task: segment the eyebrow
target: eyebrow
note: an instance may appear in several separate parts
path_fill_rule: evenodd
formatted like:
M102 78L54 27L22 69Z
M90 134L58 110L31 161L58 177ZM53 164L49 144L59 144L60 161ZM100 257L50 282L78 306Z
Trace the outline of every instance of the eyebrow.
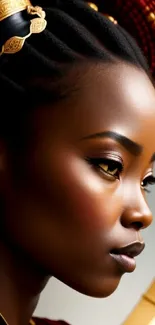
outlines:
M115 132L109 131L104 131L106 132L97 133L87 136L81 139L82 140L92 139L99 138L106 138L104 137L110 138L116 141L121 144L124 148L132 154L132 155L139 156L141 155L143 150L143 146L140 145L126 137L125 136ZM151 159L151 162L155 160L155 154L154 154Z

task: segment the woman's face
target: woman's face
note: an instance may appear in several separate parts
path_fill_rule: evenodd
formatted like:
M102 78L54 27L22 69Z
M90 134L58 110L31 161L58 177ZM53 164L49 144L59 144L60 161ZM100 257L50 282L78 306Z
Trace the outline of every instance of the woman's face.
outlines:
M12 244L17 245L41 268L47 273L53 275L62 281L80 292L97 297L107 296L115 290L124 272L132 272L135 268L134 256L142 251L142 244L141 229L149 226L152 220L152 216L146 201L146 194L147 184L153 181L153 161L155 149L155 91L147 76L140 70L122 63L109 66L101 65L92 66L79 77L78 72L67 81L72 84L77 76L76 89L65 99L56 104L55 107L40 108L33 116L32 121L33 132L30 145L24 156L16 158L16 167L5 164L5 180L4 193L6 205L6 214L4 222L5 232Z

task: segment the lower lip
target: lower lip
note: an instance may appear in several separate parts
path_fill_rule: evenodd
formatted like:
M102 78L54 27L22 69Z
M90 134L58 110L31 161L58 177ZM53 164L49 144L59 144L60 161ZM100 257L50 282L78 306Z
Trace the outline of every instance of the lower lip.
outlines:
M135 259L130 257L126 255L112 254L109 255L117 262L119 266L122 270L124 272L125 272L129 273L134 271L136 267L136 263Z

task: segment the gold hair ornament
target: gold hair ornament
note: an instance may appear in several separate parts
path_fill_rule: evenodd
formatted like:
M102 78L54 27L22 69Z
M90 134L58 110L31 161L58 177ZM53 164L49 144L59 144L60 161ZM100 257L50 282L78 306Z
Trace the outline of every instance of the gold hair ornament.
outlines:
M98 12L99 10L98 11L98 6L95 4L91 2L88 2L88 5L94 10ZM117 24L117 22L113 17L108 15L109 14L104 14L105 18L106 17L115 24Z
M25 42L25 40L33 34L37 34L40 33L46 28L47 22L45 19L45 13L41 7L37 6L33 7L30 2L29 0L1 0L2 2L0 8L0 21L7 18L16 13L21 11L26 10L28 14L35 17L30 20L30 33L23 37L18 36L14 36L7 40L3 46L2 47L0 54L1 56L3 53L8 54L13 54L21 50Z

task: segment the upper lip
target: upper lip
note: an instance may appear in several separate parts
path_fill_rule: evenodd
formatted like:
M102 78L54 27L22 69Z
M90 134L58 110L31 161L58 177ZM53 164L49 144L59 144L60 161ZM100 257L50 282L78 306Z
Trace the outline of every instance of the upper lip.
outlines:
M111 254L124 255L128 256L132 258L136 257L137 256L143 251L145 247L145 243L143 242L135 241L137 242L134 242L123 247L114 249L111 252Z

